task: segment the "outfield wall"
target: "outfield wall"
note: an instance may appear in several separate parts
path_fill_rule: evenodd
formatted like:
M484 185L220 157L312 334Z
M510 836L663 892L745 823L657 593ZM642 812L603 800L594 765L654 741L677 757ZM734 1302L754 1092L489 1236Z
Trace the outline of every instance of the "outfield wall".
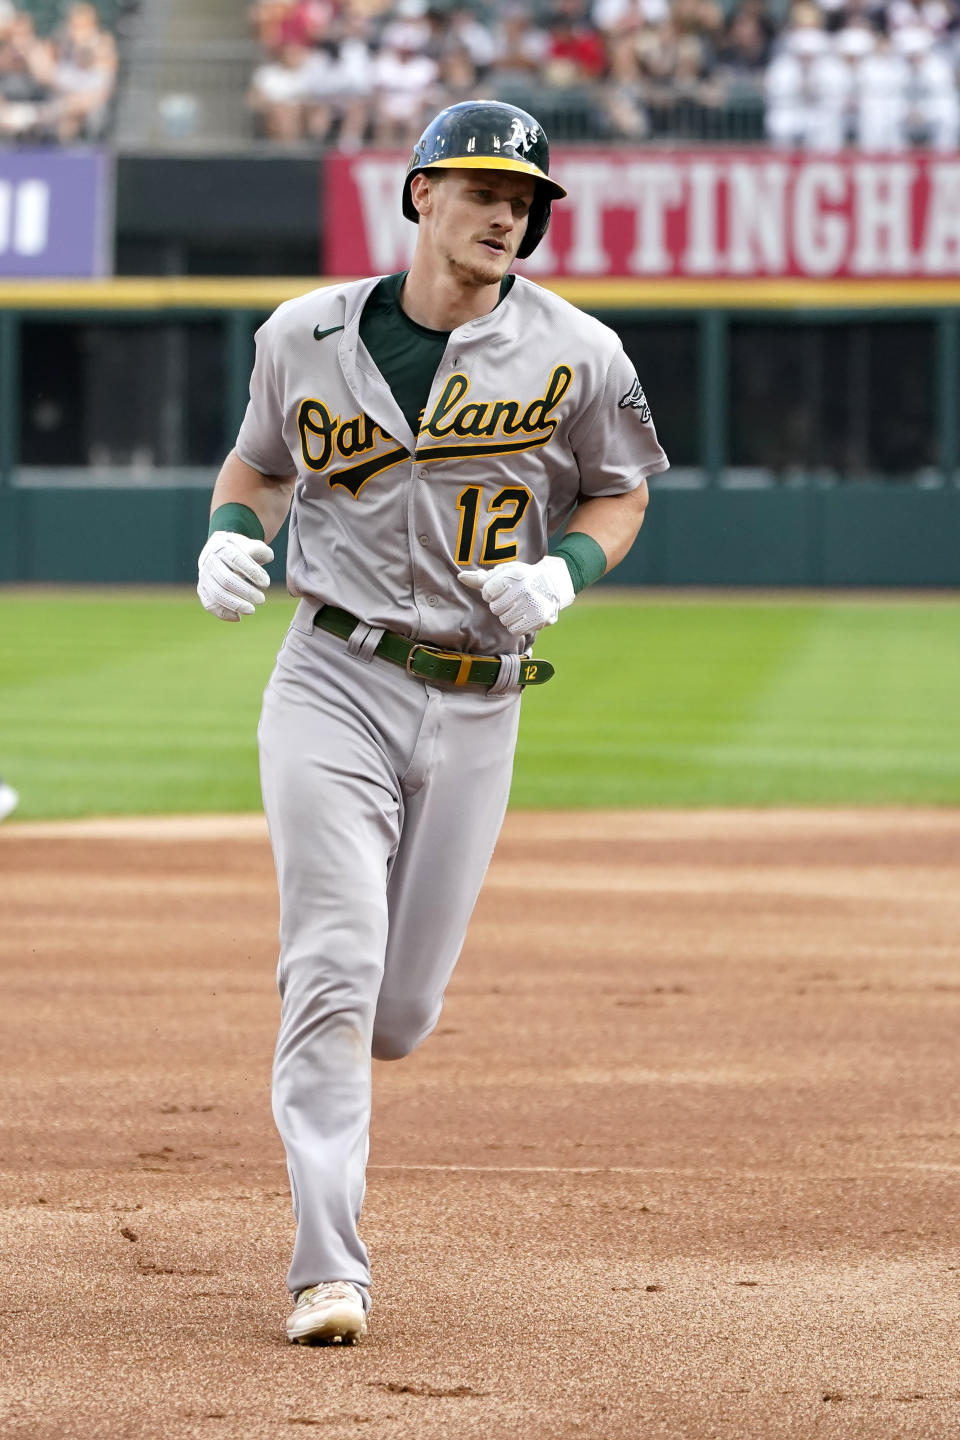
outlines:
M640 585L849 587L950 587L960 585L960 491L895 490L879 485L785 491L659 490L655 481L648 521L632 551L606 583ZM78 583L192 583L196 577L196 557L206 535L210 491L196 487L87 489L75 488L14 489L0 490L0 581ZM274 583L282 579L286 532L275 543Z
M637 363L674 470L653 481L649 524L611 584L943 587L960 584L960 282L568 281L557 291L616 327ZM185 583L193 578L217 462L231 445L245 405L254 327L279 301L314 287L317 281L182 279L0 284L0 581Z

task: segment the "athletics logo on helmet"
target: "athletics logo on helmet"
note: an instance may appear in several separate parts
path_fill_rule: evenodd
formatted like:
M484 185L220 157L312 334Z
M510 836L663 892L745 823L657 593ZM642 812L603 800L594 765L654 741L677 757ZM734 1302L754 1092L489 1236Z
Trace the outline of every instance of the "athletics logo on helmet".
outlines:
M525 155L535 142L539 133L539 127L535 125L529 128L519 116L515 116L512 122L509 143L516 149L522 150Z
M405 176L402 205L404 215L415 223L420 221L410 193L413 176L432 168L501 169L532 176L536 183L525 235L517 251L518 258L527 258L539 244L549 225L552 199L566 196L566 190L549 177L549 145L542 127L531 115L517 107L494 101L466 101L441 111L428 125L416 145Z

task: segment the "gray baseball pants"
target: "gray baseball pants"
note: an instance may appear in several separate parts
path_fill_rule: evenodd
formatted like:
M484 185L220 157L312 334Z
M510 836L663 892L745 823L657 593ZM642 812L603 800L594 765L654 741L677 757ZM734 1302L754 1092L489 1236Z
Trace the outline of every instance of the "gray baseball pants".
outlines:
M297 1232L287 1284L291 1292L331 1279L359 1285L369 1307L370 1268L357 1228L364 1194L371 1098L371 1058L394 1060L409 1054L435 1026L506 810L519 715L520 694L428 685L387 660L350 652L355 646L312 626L314 606L301 601L266 689L259 731L262 789L280 894L280 1025L273 1071L273 1114L285 1147Z

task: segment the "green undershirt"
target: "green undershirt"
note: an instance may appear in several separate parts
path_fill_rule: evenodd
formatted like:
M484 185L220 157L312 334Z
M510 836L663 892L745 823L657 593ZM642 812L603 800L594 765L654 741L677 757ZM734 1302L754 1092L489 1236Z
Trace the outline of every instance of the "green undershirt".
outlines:
M387 384L415 436L419 431L422 417L437 370L445 352L450 332L429 329L413 321L402 308L399 295L408 272L404 271L382 278L372 291L363 308L359 330L360 338ZM507 274L500 284L500 304L512 287L515 277Z

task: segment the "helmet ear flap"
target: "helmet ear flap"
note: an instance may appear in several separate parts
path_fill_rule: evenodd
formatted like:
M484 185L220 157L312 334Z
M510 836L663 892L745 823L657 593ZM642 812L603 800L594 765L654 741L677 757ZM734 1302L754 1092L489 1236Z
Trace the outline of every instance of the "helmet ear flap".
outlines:
M404 181L402 199L402 212L404 217L414 223L419 223L419 215L412 201L411 191L413 176L421 171L417 170L407 172Z
M416 175L426 173L424 169L416 169L408 172L404 181L402 201L402 212L405 218L419 224L419 213L412 199L412 189L413 181Z

